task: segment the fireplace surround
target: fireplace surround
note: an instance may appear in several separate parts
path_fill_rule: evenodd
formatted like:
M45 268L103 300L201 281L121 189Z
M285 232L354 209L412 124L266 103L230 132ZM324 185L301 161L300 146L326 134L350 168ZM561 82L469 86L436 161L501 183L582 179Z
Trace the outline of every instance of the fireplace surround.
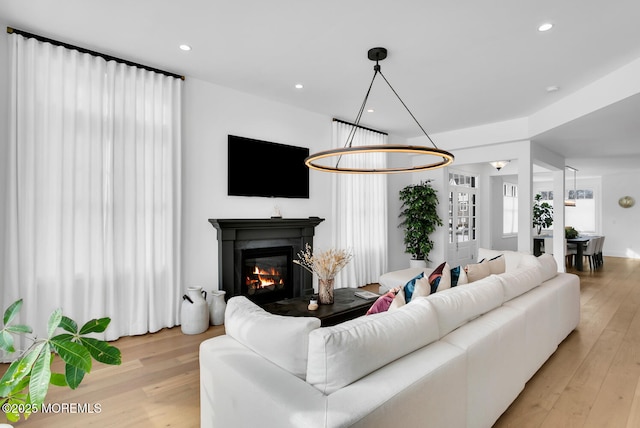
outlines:
M318 217L311 217L304 219L271 218L267 219L208 219L217 232L218 248L218 277L220 288L226 291L226 298L238 295L244 295L258 304L268 303L286 298L297 297L313 293L312 275L304 269L292 263L295 256L308 244L313 247L313 238L316 226L325 220Z

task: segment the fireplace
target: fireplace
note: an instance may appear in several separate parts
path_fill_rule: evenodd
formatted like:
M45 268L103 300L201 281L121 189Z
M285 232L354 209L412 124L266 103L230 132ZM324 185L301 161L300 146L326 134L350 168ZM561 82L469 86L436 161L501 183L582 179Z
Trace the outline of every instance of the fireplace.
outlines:
M257 303L269 302L294 297L293 274L293 246L286 246L282 247L271 247L241 250L241 293Z
M307 219L286 219L282 218L260 219L208 219L217 231L218 247L218 270L219 288L226 291L226 298L242 294L258 304L263 304L294 297L313 294L312 274L292 262L307 243L313 247L313 238L316 226L325 220L317 217L311 217Z

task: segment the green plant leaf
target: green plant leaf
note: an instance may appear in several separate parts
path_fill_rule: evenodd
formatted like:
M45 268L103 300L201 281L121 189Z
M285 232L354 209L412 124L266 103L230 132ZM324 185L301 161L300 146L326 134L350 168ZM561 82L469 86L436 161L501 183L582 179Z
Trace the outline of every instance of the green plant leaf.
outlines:
M62 317L62 313L61 309L56 309L51 315L48 322L48 333L47 338L51 338L60 324Z
M5 374L0 381L0 396L5 396L5 388L8 388L9 392L13 390L16 385L26 376L30 375L32 368L42 349L45 346L46 342L39 342L31 348L18 360L13 362Z
M20 360L16 360L12 362L7 370L0 380L0 397L5 397L9 396L13 388L17 382L12 381L14 377Z
M25 334L32 333L32 328L26 325L25 325L15 324L17 325L13 325L6 327L6 331L17 334Z
M73 342L65 340L57 340L51 339L50 341L59 355L65 362L65 363L81 369L89 373L91 369L91 356L88 350L83 345Z
M85 373L82 369L69 365L65 365L65 378L66 382L71 389L76 389L82 381Z
M5 326L10 323L13 319L19 312L23 303L23 299L19 299L8 307L5 312L4 314L3 321Z
M121 365L121 353L119 349L108 344L107 342L92 338L82 337L81 342L89 351L92 356L95 360L106 364L115 365Z
M31 377L29 384L29 392L31 403L39 406L39 405L43 403L47 393L51 376L50 368L52 355L49 343L45 343L38 356L32 368Z
M11 353L15 352L15 348L13 347L14 341L13 336L5 330L1 330L0 333L0 349L1 349L10 353Z
M97 332L104 332L110 323L111 319L107 317L103 318L93 319L88 322L82 326L80 330L80 334L83 335L90 333Z
M50 341L55 343L58 342L68 342L73 340L76 336L67 333L63 333L51 338Z
M50 383L56 386L64 387L69 385L68 384L64 375L60 373L52 373L51 376ZM68 366L71 367L73 366Z
M62 316L59 326L61 328L69 332L74 334L78 332L78 328L77 323L73 320L65 316Z

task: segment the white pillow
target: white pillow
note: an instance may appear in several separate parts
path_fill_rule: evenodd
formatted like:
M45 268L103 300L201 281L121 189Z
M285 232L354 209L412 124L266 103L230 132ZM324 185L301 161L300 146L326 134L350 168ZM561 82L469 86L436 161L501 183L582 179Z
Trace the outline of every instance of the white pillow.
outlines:
M235 296L228 300L225 316L225 333L239 342L270 361L304 380L307 369L307 363L309 335L311 331L319 328L321 323L319 319L314 317L296 317L275 315L267 312L243 296Z

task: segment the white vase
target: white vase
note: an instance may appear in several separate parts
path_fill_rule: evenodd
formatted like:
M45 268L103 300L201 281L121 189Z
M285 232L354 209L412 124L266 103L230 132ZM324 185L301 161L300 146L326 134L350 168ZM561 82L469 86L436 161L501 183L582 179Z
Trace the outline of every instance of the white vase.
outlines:
M211 296L212 298L209 310L210 312L210 323L215 326L224 324L224 319L226 308L225 296L226 292L221 290L211 290Z
M183 297L181 309L181 329L184 334L199 334L207 330L209 326L209 313L207 303L205 299L206 293L202 289L202 287L187 287L187 293Z

